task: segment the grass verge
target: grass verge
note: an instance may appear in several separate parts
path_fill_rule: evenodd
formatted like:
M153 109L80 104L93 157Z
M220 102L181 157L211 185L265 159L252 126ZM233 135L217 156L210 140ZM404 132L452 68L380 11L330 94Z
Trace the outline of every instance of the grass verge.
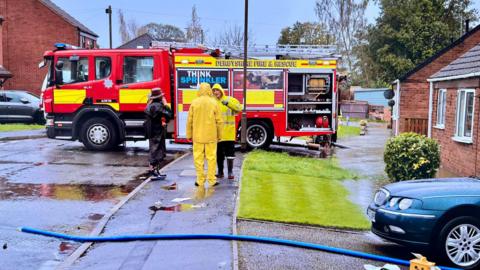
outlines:
M355 229L369 229L369 223L358 206L348 200L348 192L339 180L357 178L354 174L338 166L335 160L327 159L315 159L299 157L292 157L287 154L255 151L247 155L243 166L242 185L238 218L253 219L314 225L329 227Z
M355 118L351 117L350 119L349 117L349 122L360 122L362 120L366 120L367 122L380 123L388 123L384 120L372 119L367 119ZM338 119L343 122L347 122L347 118L343 116L339 116Z
M32 124L0 124L0 132L11 131L16 131L33 130L42 129L46 127L44 125Z
M347 137L356 136L360 135L360 131L361 131L360 127L354 126L349 126L339 125L338 128L338 138L343 138Z

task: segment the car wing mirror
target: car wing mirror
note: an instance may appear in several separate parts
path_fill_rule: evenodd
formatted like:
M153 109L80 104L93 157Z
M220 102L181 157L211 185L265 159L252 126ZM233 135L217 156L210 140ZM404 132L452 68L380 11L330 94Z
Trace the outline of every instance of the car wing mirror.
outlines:
M20 99L21 103L26 104L30 103L30 102L26 97L25 99L24 97Z

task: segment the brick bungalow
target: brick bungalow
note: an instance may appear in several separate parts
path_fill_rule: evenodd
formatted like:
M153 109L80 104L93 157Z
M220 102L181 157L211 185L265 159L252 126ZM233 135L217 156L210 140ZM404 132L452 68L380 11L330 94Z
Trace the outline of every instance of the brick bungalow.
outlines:
M430 103L429 123L431 136L439 142L441 149L441 163L443 167L452 172L464 176L478 176L480 171L479 148L478 150L479 142L480 102L479 98L480 90L480 41L478 44L467 52L433 75L429 78L430 86Z
M0 15L4 20L0 30L0 65L4 67L14 76L11 79L7 80L4 86L5 89L18 89L27 90L39 94L41 86L47 70L38 68L38 64L42 61L43 54L45 51L53 49L54 43L62 42L86 48L91 48L96 47L96 40L98 36L84 25L57 6L49 0L0 0Z
M392 117L394 121L392 126L395 136L403 132L407 132L411 131L427 135L428 131L428 114L429 84L427 79L454 60L475 46L480 42L480 25L469 31L446 47L393 82L392 86L395 93L395 105L393 109Z

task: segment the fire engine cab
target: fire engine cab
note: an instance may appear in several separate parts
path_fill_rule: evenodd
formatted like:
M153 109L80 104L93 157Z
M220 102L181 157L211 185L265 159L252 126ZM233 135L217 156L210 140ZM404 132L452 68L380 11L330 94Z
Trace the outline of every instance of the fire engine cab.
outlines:
M247 143L250 148L267 148L275 136L317 136L317 142L329 142L336 139L337 115L337 86L336 75L337 59L334 48L327 46L283 45L250 47L247 74L243 74L243 61L240 57L242 52L237 48L210 49L206 47L167 43L158 43L148 49L101 49L87 50L74 48L65 44L56 44L56 49L44 53L44 63L48 66L47 85L42 94L42 100L47 120L47 134L49 138L73 140L80 140L89 150L106 150L130 140L144 140L144 111L151 88L161 87L175 115L167 128L168 135L177 142L186 142L186 123L189 107L195 97L199 83L204 82L221 84L227 94L236 98L243 103L243 77L247 79L246 107L248 123L247 128ZM237 126L240 126L240 114L237 118Z

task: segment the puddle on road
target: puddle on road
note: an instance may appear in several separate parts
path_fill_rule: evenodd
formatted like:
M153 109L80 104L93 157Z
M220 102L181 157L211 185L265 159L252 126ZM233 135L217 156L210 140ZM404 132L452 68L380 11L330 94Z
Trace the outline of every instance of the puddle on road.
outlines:
M95 213L88 216L88 218L89 220L96 221L100 220L104 215L102 214Z
M19 199L33 197L48 198L60 200L71 200L94 201L96 202L101 201L115 199L124 196L133 190L142 181L136 179L127 183L127 184L118 186L112 185L75 184L35 184L13 183L9 182L4 179L0 178L0 200L6 200Z
M92 201L96 202L108 200L117 200L134 190L141 182L149 176L145 173L137 176L132 180L122 185L115 185L111 184L107 185L83 184L42 184L20 183L15 183L9 182L6 178L0 177L0 200L8 200L28 198L34 197L47 198L59 200L71 200ZM174 160L172 157L164 161L161 167L165 166ZM40 166L53 163L38 162L33 164L36 166Z

